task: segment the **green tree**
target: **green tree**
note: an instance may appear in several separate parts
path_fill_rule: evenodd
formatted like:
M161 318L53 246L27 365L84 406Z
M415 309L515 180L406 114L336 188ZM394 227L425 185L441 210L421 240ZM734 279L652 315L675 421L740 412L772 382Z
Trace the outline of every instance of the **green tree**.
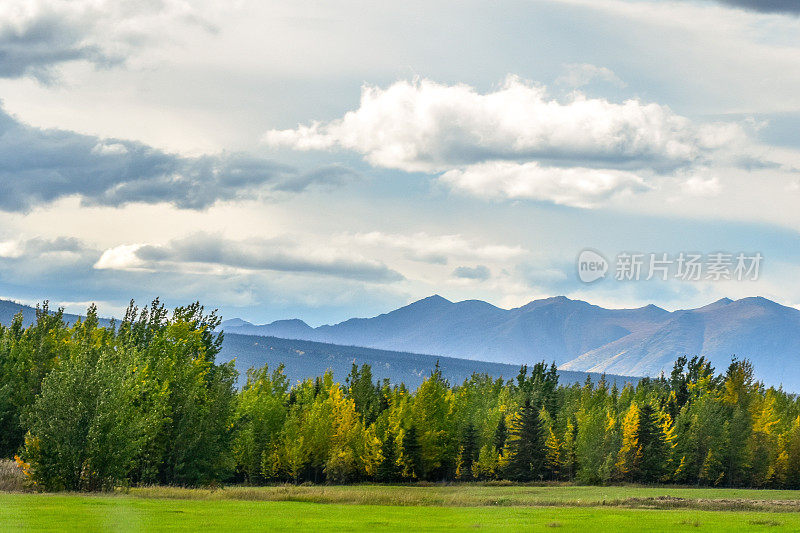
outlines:
M403 476L408 479L420 479L423 471L421 446L416 428L413 424L404 434L402 440L402 458L404 465Z
M421 470L416 473L421 479L442 479L454 472L457 452L453 431L455 421L452 418L454 402L454 393L443 378L437 364L436 368L417 390L412 407L413 426L418 433L421 457Z
M135 383L138 377L129 360L111 349L109 332L98 328L95 308L90 308L87 318L73 327L73 342L62 356L61 364L44 379L41 392L25 418L29 428L23 458L30 464L34 482L46 490L100 490L109 489L126 479L143 439L145 422L134 406Z
M43 379L57 364L60 348L69 336L69 332L63 320L63 309L51 313L47 300L41 307L37 305L35 323L27 328L23 326L23 314L17 314L8 327L0 326L0 457L9 457L19 450L23 443L26 430L22 421L23 413L31 407L40 391Z
M277 445L287 413L288 381L284 374L282 364L270 374L267 364L259 369L249 369L247 382L238 396L235 419L235 435L232 450L238 469L247 481L252 482L266 481L263 467Z
M456 477L462 479L469 480L473 478L473 465L478 458L479 450L478 434L474 424L469 423L465 429L460 440L459 453Z
M507 474L510 479L518 481L527 481L544 478L546 474L545 467L545 453L543 429L538 409L526 400L518 415L516 422L512 429L508 442L509 454L509 463L507 469Z
M639 411L638 422L636 434L639 449L637 471L638 469L638 480L649 483L660 481L665 474L668 462L668 452L667 445L658 414L650 404L644 404Z
M363 364L360 368L353 362L351 371L346 380L346 395L354 401L356 409L361 416L365 427L374 423L381 411L381 388L374 383L371 368L368 364Z
M499 452L503 450L506 444L508 433L505 418L506 417L501 414L497 427L495 431L494 436L493 443L496 451Z
M398 467L397 460L398 460L397 453L396 435L391 431L387 431L386 437L383 441L381 449L381 461L378 467L377 474L377 479L382 482L388 483L398 481L401 473Z

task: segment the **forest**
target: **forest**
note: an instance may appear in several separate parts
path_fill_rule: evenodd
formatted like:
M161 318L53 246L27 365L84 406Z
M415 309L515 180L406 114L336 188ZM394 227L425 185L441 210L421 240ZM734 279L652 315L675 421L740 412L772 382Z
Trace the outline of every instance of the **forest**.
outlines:
M583 484L646 483L743 487L800 488L800 403L796 395L758 383L748 360L734 360L720 373L701 357L680 357L669 375L642 379L636 386L612 387L604 380L559 386L555 365L523 366L512 380L475 374L462 383L448 383L436 367L417 389L373 379L370 366L354 364L344 383L335 382L331 373L291 384L281 368L250 368L244 386L237 390L234 364L215 362L223 340L216 311L208 313L197 303L169 311L157 300L139 310L132 301L123 319L101 327L94 305L83 319L68 326L61 311L38 306L35 323L25 326L21 314L0 330L0 458L13 458L38 490L100 491L122 486L153 485L207 486L220 484L321 483L508 480L514 482L562 481Z

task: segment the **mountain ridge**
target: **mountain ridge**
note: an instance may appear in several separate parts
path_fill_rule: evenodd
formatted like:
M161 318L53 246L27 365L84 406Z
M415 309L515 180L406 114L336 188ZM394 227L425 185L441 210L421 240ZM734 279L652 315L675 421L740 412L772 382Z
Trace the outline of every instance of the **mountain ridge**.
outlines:
M335 324L312 327L296 318L305 327L292 330L293 337L284 336L287 329L277 327L285 321L249 326L234 326L225 320L221 328L232 333L278 337L387 350L433 354L443 356L518 365L544 360L556 362L560 369L587 372L606 372L621 375L656 376L662 372L668 373L677 356L703 355L722 371L734 356L753 360L757 377L769 385L782 385L788 389L800 391L800 311L759 296L737 299L723 298L701 307L669 311L650 303L639 308L611 309L562 296L534 300L520 307L503 309L479 300L451 301L437 294L370 318L354 318Z

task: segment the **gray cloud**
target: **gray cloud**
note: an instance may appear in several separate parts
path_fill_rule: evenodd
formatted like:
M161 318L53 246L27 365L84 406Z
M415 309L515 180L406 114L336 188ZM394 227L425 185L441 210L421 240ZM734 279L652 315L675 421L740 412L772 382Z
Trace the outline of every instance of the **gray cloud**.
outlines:
M778 13L800 15L800 3L796 0L717 0L719 3L731 6L764 13Z
M232 241L208 234L201 233L192 236L172 241L165 245L159 246L146 245L137 249L134 254L144 265L153 264L162 265L166 263L196 263L226 266L251 270L261 270L296 273L310 273L363 281L377 282L398 281L403 279L402 275L377 261L350 258L345 254L330 252L322 255L305 253L290 241L278 239L264 240Z
M404 255L407 259L430 264L441 265L446 265L448 262L448 257L443 253L422 251L420 250L409 250Z
M78 28L68 25L54 15L49 14L33 21L27 27L19 28L8 25L0 29L0 77L15 78L30 75L45 83L51 83L56 78L52 68L59 63L78 60L84 60L100 65L108 65L119 62L122 58L109 56L96 46L84 43Z
M12 79L30 75L46 85L58 79L57 65L74 61L85 61L102 68L122 63L141 48L164 40L164 29L174 30L180 26L193 26L212 33L217 30L199 11L200 7L175 0L161 0L137 2L119 2L115 0L3 0L4 9L0 21L0 77Z
M458 278L485 281L491 276L489 269L483 265L479 265L475 267L460 266L453 270L453 276Z
M22 246L26 254L40 254L56 252L82 253L91 250L80 240L73 237L65 237L61 236L54 239L35 238L25 241Z
M0 285L6 291L13 291L17 288L22 290L21 294L36 294L43 298L51 296L45 288L61 284L74 285L77 293L82 286L85 295L95 281L84 274L92 271L92 266L96 261L100 252L77 238L61 236L53 238L38 237L27 239L6 240L0 239Z
M101 138L60 130L46 130L24 125L0 109L0 210L18 212L71 195L78 195L85 205L119 206L131 202L153 203L166 202L185 209L203 209L219 201L251 196L258 191L299 192L317 183L339 184L354 173L343 167L325 167L304 175L293 168L264 159L242 154L228 154L190 158L167 153L138 142Z
M25 260L36 259L44 254L65 252L80 255L97 252L86 246L79 238L60 236L52 239L37 237L29 239L15 240L0 242L0 257L7 259L20 259Z
M329 185L343 185L347 183L361 179L361 175L355 171L349 168L339 164L333 164L324 166L312 171L298 175L295 177L285 179L274 187L275 190L287 192L300 192L313 184L317 183Z

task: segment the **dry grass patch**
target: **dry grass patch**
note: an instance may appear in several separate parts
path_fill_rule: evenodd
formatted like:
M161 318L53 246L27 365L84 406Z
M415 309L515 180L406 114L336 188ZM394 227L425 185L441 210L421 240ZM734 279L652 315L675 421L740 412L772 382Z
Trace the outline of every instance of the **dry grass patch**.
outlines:
M209 489L192 489L158 486L133 488L124 492L139 498L202 500L225 500L295 502L348 505L377 505L443 507L589 507L672 510L800 512L800 499L797 494L786 494L782 491L742 491L734 489L663 489L631 486L623 487L588 487L555 485L545 486L526 485L506 486L488 486L481 484L434 485L428 484L385 485L369 484L343 486L327 485L292 485L288 484L259 487L237 486Z
M27 478L21 469L17 466L16 462L12 460L0 459L0 491L15 492L25 491L28 485Z

